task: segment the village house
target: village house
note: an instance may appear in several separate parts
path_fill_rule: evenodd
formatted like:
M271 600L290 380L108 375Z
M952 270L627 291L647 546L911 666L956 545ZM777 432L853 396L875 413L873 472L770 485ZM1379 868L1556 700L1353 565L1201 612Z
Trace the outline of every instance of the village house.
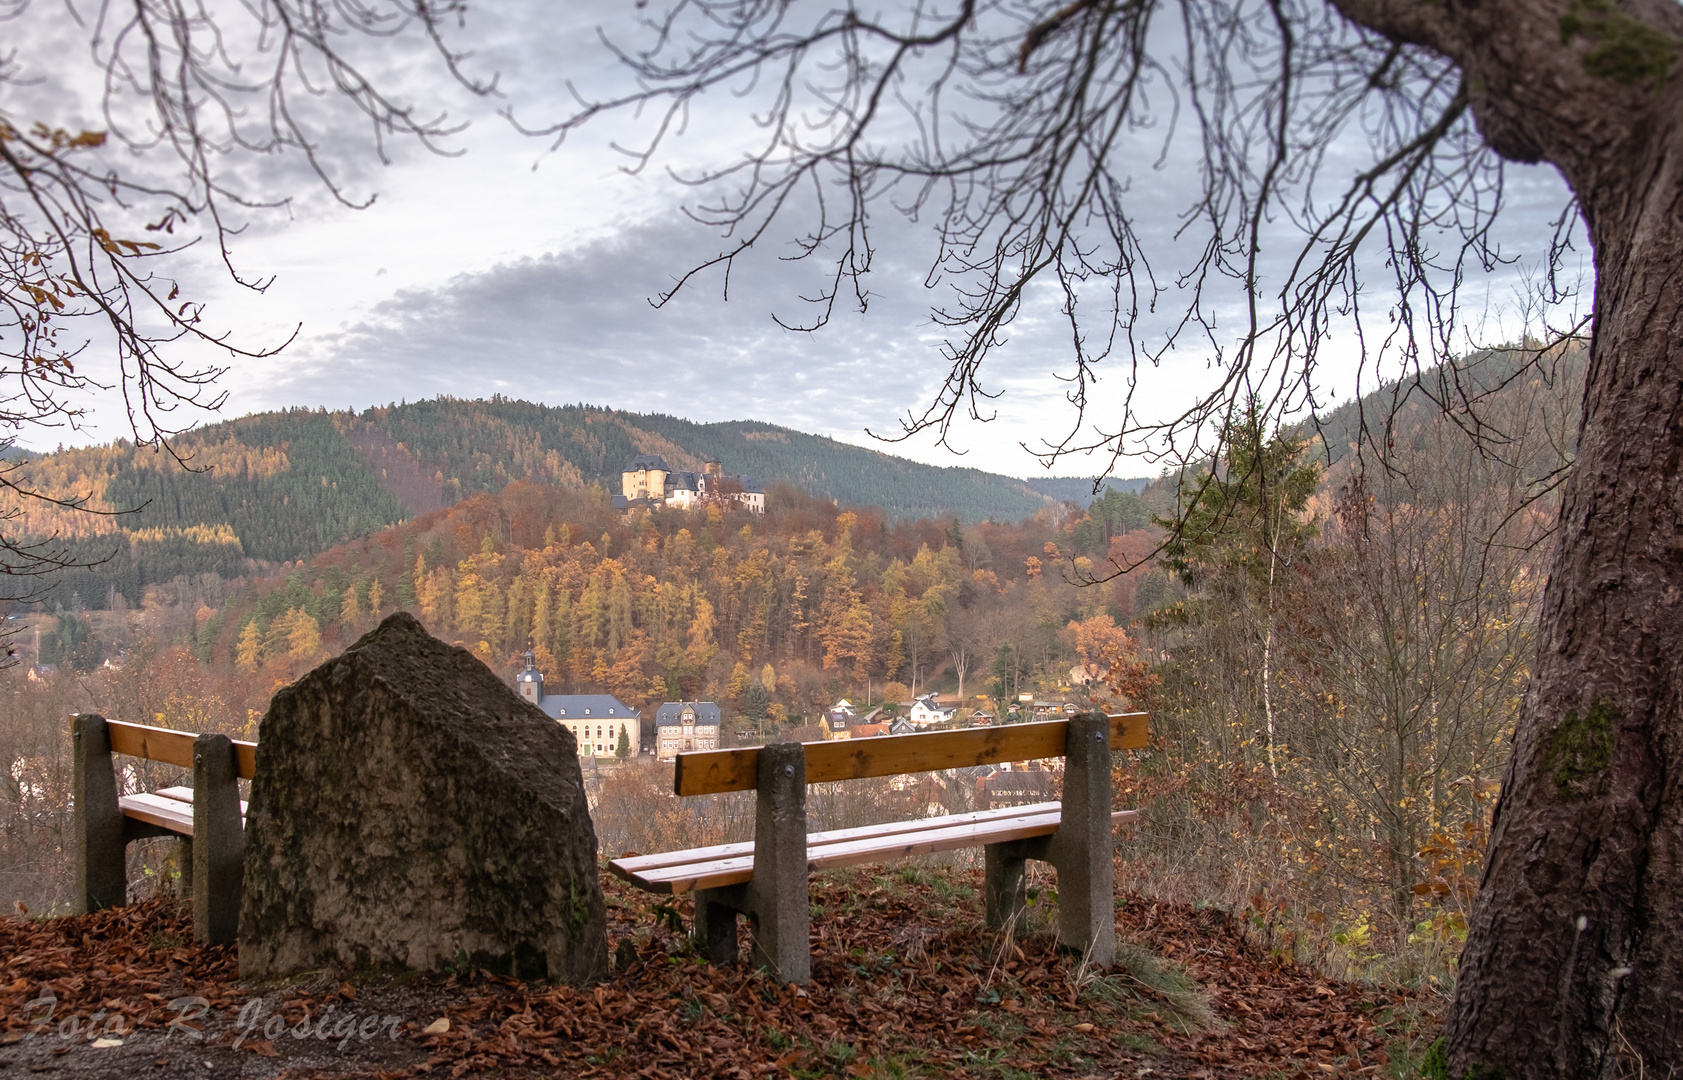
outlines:
M714 702L679 702L665 702L656 712L656 758L664 762L672 762L679 753L719 749L723 716L720 707Z
M982 772L975 780L974 806L979 810L1044 803L1059 798L1059 784L1061 777L1061 764L1058 770L1047 768L1047 762L1030 761L1015 763L1001 763Z
M948 723L956 717L956 709L939 705L934 694L924 694L915 700L908 716L911 723L922 730L936 725Z
M735 503L752 512L765 512L765 496L763 490L748 476L724 474L721 462L710 459L704 463L702 472L672 470L659 454L639 454L622 469L621 493L612 497L615 509L662 506L688 510L711 503L718 504Z
M825 711L819 722L823 737L826 741L834 741L888 734L888 724L881 706L872 710L861 717L856 706L844 698Z
M825 740L831 741L849 738L851 726L859 720L856 708L851 702L844 698L828 708L820 718L819 724Z
M581 758L617 758L621 734L625 735L628 759L642 752L641 712L625 704L612 695L550 695L545 693L543 675L535 666L534 653L529 649L525 655L526 668L516 676L516 691L572 732L577 740Z

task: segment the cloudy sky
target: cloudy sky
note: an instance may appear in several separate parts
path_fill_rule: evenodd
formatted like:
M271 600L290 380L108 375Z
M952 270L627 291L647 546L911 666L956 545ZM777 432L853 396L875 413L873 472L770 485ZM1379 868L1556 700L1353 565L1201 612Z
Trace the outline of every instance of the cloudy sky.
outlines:
M324 118L323 157L351 195L378 197L366 210L340 207L298 171L296 159L240 165L255 190L296 195L286 211L256 215L231 247L242 272L274 280L261 297L233 286L207 257L183 276L209 303L206 320L250 348L298 337L275 358L236 362L221 383L230 395L223 415L294 405L360 408L397 399L501 394L554 404L578 402L676 414L700 421L757 418L868 445L930 399L945 371L928 306L945 298L924 284L931 250L926 226L885 215L869 313L846 312L817 335L783 331L772 314L797 319L822 267L779 260L789 246L773 246L734 272L727 302L716 274L659 311L647 302L696 261L720 251L721 236L681 212L698 197L670 174L736 159L753 135L742 100L702 99L656 166L631 176L610 144L635 141L649 121L622 115L599 121L557 152L519 132L501 113L538 126L568 114L569 82L598 92L624 85L624 76L597 36L597 26L625 37L624 3L511 2L471 11L460 41L475 52L465 68L476 76L499 75L500 95L481 99L447 83L423 48L401 40L362 53L369 69L412 99L469 124L446 141L451 157L396 143L388 166L379 164L361 127ZM952 436L967 464L1021 477L1046 472L1020 445L1063 436L1072 418L1055 373L1066 370L1068 348L1052 296L1042 296L1025 311L984 377L1003 394L990 424L964 423ZM0 86L7 108L68 112L59 122L96 124L97 93L86 72L51 59L86 54L91 16L64 3L39 0L10 34L29 84ZM1504 232L1520 262L1466 286L1473 306L1491 313L1474 332L1494 341L1513 334L1515 285L1543 254L1534 247L1565 200L1559 181L1545 169L1512 170ZM1173 161L1159 169L1142 163L1137 189L1143 228L1169 235L1187 179ZM1147 389L1148 407L1171 411L1207 375L1207 359L1189 349ZM81 434L44 431L21 440L36 447L122 434L120 418L107 406ZM959 461L925 435L886 450L942 465ZM1351 372L1334 364L1319 389L1334 399L1348 391ZM1055 474L1089 474L1098 464L1077 458L1058 463ZM1354 341L1336 342L1334 352L1354 357Z

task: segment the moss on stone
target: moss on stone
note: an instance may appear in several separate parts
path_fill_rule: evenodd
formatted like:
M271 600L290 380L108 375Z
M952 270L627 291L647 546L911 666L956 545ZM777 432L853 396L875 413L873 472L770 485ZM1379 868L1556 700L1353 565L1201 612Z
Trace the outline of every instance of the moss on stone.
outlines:
M568 871L569 886L568 895L564 911L564 923L569 940L575 942L582 941L589 918L589 906L574 869L569 866Z
M1605 793L1608 785L1608 767L1611 762L1614 744L1614 726L1618 718L1617 712L1605 698L1598 698L1581 718L1577 711L1570 712L1548 738L1543 765L1561 797L1586 797Z
M1559 20L1562 44L1567 45L1576 37L1583 37L1592 44L1581 60L1585 70L1596 77L1610 78L1626 86L1658 86L1668 75L1680 45L1678 40L1619 10L1608 0L1574 0Z

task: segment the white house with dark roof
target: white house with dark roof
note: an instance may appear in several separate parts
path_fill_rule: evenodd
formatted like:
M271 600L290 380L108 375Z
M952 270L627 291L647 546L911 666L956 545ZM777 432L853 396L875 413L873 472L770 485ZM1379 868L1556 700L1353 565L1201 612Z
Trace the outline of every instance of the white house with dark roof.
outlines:
M530 649L525 654L526 668L516 676L516 688L522 697L536 705L575 735L581 757L612 758L616 755L621 731L625 733L629 746L629 756L633 757L641 752L641 712L625 704L612 695L549 695L544 693L543 674L536 669L534 654Z
M719 749L722 726L722 711L716 703L698 701L690 702L680 701L663 703L656 712L656 732L655 755L660 761L673 761L678 753Z
M938 705L934 694L927 694L917 697L909 713L910 722L921 729L952 721L956 715L956 710Z

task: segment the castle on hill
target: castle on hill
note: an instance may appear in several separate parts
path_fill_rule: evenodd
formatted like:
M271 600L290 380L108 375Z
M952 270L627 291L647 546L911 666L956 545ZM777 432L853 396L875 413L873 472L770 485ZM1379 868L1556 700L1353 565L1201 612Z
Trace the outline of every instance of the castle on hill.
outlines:
M660 506L689 509L708 504L738 504L751 512L764 513L766 496L760 486L747 476L724 474L721 461L710 459L704 463L702 472L672 470L660 455L640 453L622 469L622 493L613 497L613 506L617 509Z

